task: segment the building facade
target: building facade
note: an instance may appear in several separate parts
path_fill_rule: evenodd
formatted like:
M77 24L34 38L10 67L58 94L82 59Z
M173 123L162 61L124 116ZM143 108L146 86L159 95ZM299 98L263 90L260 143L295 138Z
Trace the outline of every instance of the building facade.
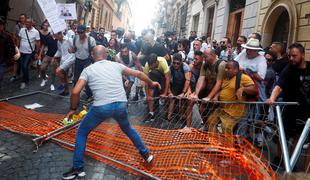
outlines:
M263 38L262 43L263 46L268 46L271 42L275 41L279 41L285 43L286 47L295 42L303 44L306 49L306 59L309 60L310 58L310 0L260 0L259 4L258 25L256 30L261 33Z
M114 6L113 0L93 0L92 3L92 8L88 16L87 25L88 25L95 28L99 28L103 27L104 28L108 31L111 31L112 29L112 22L113 18Z
M113 29L121 28L125 30L125 32L133 29L133 25L131 8L129 2L127 1L121 1L123 2L115 3L114 2L115 6L115 10L113 14L113 18L112 25Z
M294 42L302 43L306 49L306 57L310 60L310 0L180 0L174 1L167 0L163 1L157 16L157 29L160 33L167 31L174 31L180 37L188 37L191 31L196 31L198 36L206 36L218 40L226 36L231 38L234 44L240 34L246 36L254 32L258 32L262 34L262 45L265 47L270 45L274 41L279 41L284 43L286 47Z

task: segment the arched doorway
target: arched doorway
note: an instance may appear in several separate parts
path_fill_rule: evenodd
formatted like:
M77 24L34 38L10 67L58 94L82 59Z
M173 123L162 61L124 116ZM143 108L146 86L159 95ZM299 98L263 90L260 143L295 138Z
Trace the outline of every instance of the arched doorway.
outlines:
M285 9L279 16L275 24L274 31L273 30L272 42L280 42L284 44L284 48L286 49L288 41L289 31L289 15L287 11Z
M266 13L263 20L261 32L262 34L262 43L263 47L271 46L269 45L274 41L278 41L284 43L286 48L289 44L290 44L294 42L296 39L297 17L297 13L295 5L293 1L291 0L278 0L280 1L275 1L271 4Z

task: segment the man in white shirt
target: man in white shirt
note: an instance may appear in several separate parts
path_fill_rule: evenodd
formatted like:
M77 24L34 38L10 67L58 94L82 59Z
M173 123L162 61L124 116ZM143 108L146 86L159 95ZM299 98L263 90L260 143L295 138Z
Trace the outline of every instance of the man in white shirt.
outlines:
M115 119L118 123L121 129L129 138L133 143L146 163L152 163L153 157L137 132L130 124L128 117L126 92L123 87L122 78L123 75L128 76L134 76L146 82L150 86L160 88L160 84L149 79L143 72L130 69L122 64L106 60L107 56L106 49L101 45L94 47L92 55L94 59L95 63L84 69L71 94L71 102L70 110L66 117L71 118L78 108L80 93L87 83L94 94L94 101L93 105L82 121L78 129L73 160L73 166L71 170L63 174L63 179L73 179L77 177L82 177L86 175L83 169L84 165L83 158L85 150L87 137L89 133L99 125L106 119L111 118Z
M189 64L193 64L194 62L193 63L194 59L194 52L197 51L201 51L202 43L200 40L194 40L193 43L193 50L190 51L187 56L187 60Z
M23 89L25 88L29 81L29 71L28 67L34 55L36 60L38 57L39 52L40 48L40 35L38 31L33 27L33 23L32 19L28 18L27 18L25 22L25 28L21 28L20 32L19 33L19 42L18 42L21 55L20 63L23 74L23 81L21 84L20 88Z
M254 78L258 80L264 80L266 74L267 68L267 63L265 57L258 52L262 50L262 49L259 44L259 40L255 39L249 39L249 41L245 44L242 45L243 48L246 49L246 53L243 53L238 56L237 56L235 60L239 62L240 66L240 70L253 73Z
M59 77L62 84L62 86L64 89L64 91L60 93L60 95L67 96L69 93L69 88L67 80L67 72L72 65L74 64L75 60L75 54L71 53L68 52L68 51L72 46L73 43L71 38L66 38L68 37L64 36L62 32L58 32L55 36L58 41L57 43L58 49L54 57L59 59L60 57L60 66L56 69L56 73L57 77Z
M67 31L66 37L73 39L74 38L76 34L77 26L76 24L72 24L71 27L71 29Z

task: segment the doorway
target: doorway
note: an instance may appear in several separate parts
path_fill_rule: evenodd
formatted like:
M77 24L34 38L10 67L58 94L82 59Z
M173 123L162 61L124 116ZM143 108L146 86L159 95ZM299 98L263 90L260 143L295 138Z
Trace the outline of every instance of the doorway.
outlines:
M272 42L279 42L283 43L285 49L286 49L288 44L289 28L289 24L290 20L289 19L289 15L287 11L285 9L279 16L275 24L275 25L272 37Z

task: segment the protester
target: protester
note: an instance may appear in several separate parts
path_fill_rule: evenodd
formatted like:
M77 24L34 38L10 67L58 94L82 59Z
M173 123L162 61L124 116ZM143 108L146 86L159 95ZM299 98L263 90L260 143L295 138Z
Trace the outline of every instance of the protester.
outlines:
M54 85L55 83L55 77L57 65L53 58L55 54L57 51L57 40L55 40L52 34L48 31L49 23L46 21L44 21L41 26L41 30L39 30L40 35L41 47L38 59L39 59L40 62L42 59L42 63L40 66L40 72L42 80L41 84L40 85L41 87L45 86L47 81L46 72L48 68L48 67L51 63L51 81L50 90L54 91L55 89ZM47 47L46 53L44 53L44 52Z
M180 53L175 53L173 56L172 60L173 60L172 64L170 67L170 72L171 76L170 87L168 91L168 96L175 96L184 97L189 88L190 82L190 69L188 65L182 61L182 57ZM174 107L175 101L176 100L172 99L169 101L168 112L168 120L171 120ZM181 106L180 110L182 109L183 111L184 107L182 107Z
M0 89L2 86L2 82L7 65L10 60L14 58L16 62L16 59L20 58L18 57L20 56L19 51L14 42L13 37L12 35L5 31L5 21L1 19L0 20Z
M201 51L202 42L199 40L194 40L193 43L193 50L188 53L187 58L188 61L186 62L189 64L193 64L194 54L195 51Z
M75 54L71 53L69 53L70 48L73 46L73 41L72 39L67 37L68 36L64 36L62 32L60 32L55 35L55 36L58 41L57 43L58 49L55 55L55 58L60 58L60 65L56 70L56 74L59 78L62 84L63 85L59 88L57 89L63 90L60 94L60 95L65 96L69 95L69 87L67 77L68 71L74 63L76 58L75 59Z
M86 35L86 26L80 24L77 28L77 33L78 33L73 40L73 45L71 49L68 51L71 53L75 53L76 61L75 59L74 79L74 83L75 85L78 80L80 75L83 70L84 69L92 63L91 54L92 49L96 46L96 44L95 39L91 37ZM91 91L89 89L87 85L86 87L86 91L85 92L88 100L92 95Z
M80 93L85 86L89 84L90 88L94 94L94 101L93 105L80 124L76 137L76 142L73 160L73 166L71 170L63 174L63 179L73 179L77 177L82 177L86 175L84 171L84 162L83 160L85 149L88 134L102 122L109 118L115 119L118 123L122 131L128 136L135 146L146 163L150 163L153 161L153 157L135 129L130 124L128 117L126 94L122 85L122 75L130 76L134 76L146 82L151 87L161 88L159 83L151 81L143 72L130 69L122 64L105 60L107 56L106 50L103 46L96 46L92 52L95 63L84 69L72 92L70 110L66 117L71 118L78 108Z
M219 101L234 102L242 101L246 101L246 95L256 95L258 92L254 85L253 81L248 75L242 74L239 70L239 62L230 60L225 65L225 72L226 76L222 83L221 88L218 99ZM223 104L215 110L210 116L207 122L208 132L217 133L217 125L221 122L222 134L233 134L233 131L236 125L241 121L245 114L245 104ZM239 84L235 83L239 81Z
M106 37L105 36L105 30L104 28L100 28L99 31L99 32L96 38L95 37L96 41L97 46L98 45L102 45L106 47L108 47L108 41Z
M305 48L301 44L295 43L289 47L289 65L287 65L281 73L279 79L276 84L275 88L274 88L270 97L267 102L272 105L276 102L278 97L282 92L283 101L288 102L297 102L300 104L297 106L288 106L284 109L283 116L285 132L288 139L293 137L295 146L303 129L305 123L310 116L310 77L310 62L305 60ZM306 156L304 166L306 172L310 162L310 158ZM310 149L309 147L306 154L310 154ZM303 123L298 123L297 121L301 121Z
M130 51L128 46L126 45L128 44L122 44L120 50L120 51L117 55L116 54L115 61L120 63L132 69L136 70L143 71L143 68L136 55L134 52ZM135 78L132 76L124 76L123 78L125 90L126 91L127 99L129 99L130 95L131 89L135 81ZM141 88L139 85L137 88L136 86L136 91L135 98L133 99L137 100L138 98L138 94L141 89Z
M147 96L148 107L149 111L148 116L145 120L146 121L151 121L151 122L155 120L154 111L156 109L158 109L158 98L155 102L155 109L154 106L154 97L159 97L160 95L165 96L169 95L168 94L169 87L170 83L170 73L168 64L165 58L161 57L158 57L155 53L151 54L147 57L147 62L144 69L144 73L152 80L157 82L161 84L162 89L154 88L150 87L146 85L145 87Z
M39 55L40 47L40 35L38 31L33 27L33 23L31 18L27 18L25 22L26 27L21 29L19 33L20 40L19 41L19 47L21 55L20 63L23 74L23 80L21 84L20 89L24 89L29 82L29 71L28 67L33 57L37 60Z

